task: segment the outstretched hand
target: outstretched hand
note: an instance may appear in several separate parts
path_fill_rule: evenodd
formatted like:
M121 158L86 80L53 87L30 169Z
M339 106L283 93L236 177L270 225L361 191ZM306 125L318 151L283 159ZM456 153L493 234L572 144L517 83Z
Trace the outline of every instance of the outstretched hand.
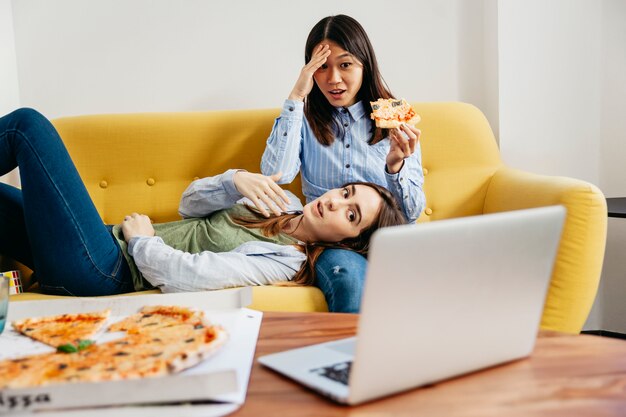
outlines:
M403 161L414 153L422 131L411 125L403 124L398 128L390 129L389 134L390 148L386 159L387 171L392 174L399 172L403 165Z
M251 200L256 207L265 217L269 217L268 207L275 215L280 215L283 211L287 211L287 204L291 203L289 198L283 189L276 183L282 175L280 172L270 176L244 171L239 171L234 174L233 180L236 188L243 196Z
M313 54L309 62L303 67L297 80L288 98L292 100L303 101L313 88L314 83L313 74L324 64L331 53L330 48L328 44L320 44L314 49Z
M127 243L134 237L144 236L151 237L155 235L155 231L152 225L151 219L147 216L136 213L132 213L131 215L126 215L121 225L124 238Z

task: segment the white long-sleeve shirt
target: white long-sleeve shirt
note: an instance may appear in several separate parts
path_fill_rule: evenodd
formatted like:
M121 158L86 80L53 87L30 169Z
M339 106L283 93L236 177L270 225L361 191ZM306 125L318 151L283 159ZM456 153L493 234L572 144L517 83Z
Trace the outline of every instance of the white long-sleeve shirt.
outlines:
M152 285L166 292L196 291L255 285L267 285L278 282L291 280L299 270L307 257L294 246L258 241L247 242L228 252L214 252L206 251L194 254L184 252L173 248L165 244L161 237L134 237L129 242L128 251L144 278ZM231 207L243 198L233 184L233 176L236 170L229 170L223 174L194 181L183 193L179 208L179 214L185 218L196 217L205 217L216 211ZM301 209L301 205L297 197L291 195L290 210Z

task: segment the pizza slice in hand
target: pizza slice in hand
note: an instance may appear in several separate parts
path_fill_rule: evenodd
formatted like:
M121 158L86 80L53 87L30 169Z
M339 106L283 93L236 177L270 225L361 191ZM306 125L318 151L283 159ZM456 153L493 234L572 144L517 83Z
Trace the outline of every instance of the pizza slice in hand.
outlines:
M104 325L110 314L110 308L106 310L86 313L71 314L34 318L29 318L12 322L13 327L21 333L33 339L44 343L56 348L63 345L77 345L82 341L92 338Z
M377 127L382 128L396 128L403 124L416 125L422 119L416 113L410 104L403 99L383 99L381 98L374 102L370 102L373 112L371 113L371 117L375 122Z

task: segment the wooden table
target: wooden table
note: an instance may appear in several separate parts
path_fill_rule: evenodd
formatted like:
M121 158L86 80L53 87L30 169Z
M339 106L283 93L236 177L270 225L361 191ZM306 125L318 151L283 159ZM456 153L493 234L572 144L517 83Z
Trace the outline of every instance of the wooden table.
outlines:
M263 367L255 359L245 404L233 415L237 417L250 416L317 416L381 417L386 416L498 416L569 416L626 416L626 341L589 335L567 335L541 331L534 353L530 358L517 361L420 389L416 389L384 399L354 407L337 405L290 380ZM265 313L255 357L292 348L355 335L358 315L322 313ZM407 331L419 331L408 324Z

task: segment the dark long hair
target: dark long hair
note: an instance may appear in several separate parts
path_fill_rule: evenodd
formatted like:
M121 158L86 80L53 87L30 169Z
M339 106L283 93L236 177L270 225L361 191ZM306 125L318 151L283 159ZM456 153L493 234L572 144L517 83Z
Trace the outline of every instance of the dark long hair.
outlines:
M357 99L364 102L365 106L369 106L369 101L375 101L379 98L395 98L390 91L380 73L374 51L370 41L363 27L354 18L344 15L328 16L318 22L312 29L307 39L305 49L305 63L309 62L312 56L314 48L324 40L332 41L351 54L363 65L363 79L361 87L357 95ZM342 128L332 116L336 110L328 101L315 82L312 89L305 100L304 113L317 139L322 145L327 146L333 143L335 139L335 132L339 132ZM370 145L375 144L387 135L387 129L381 129L374 126L371 136L368 141Z
M390 191L383 187L373 183L365 182L352 182L342 186L361 185L367 186L378 192L382 199L382 203L371 225L361 231L357 237L343 239L339 242L308 242L298 246L306 255L306 260L291 282L300 285L313 285L315 281L315 265L319 257L325 249L334 248L351 250L366 256L369 250L369 243L372 235L378 228L407 224L406 219L396 199ZM285 214L278 216L273 215L266 219L254 208L247 206L249 211L255 216L249 217L233 217L233 222L246 227L260 229L267 236L274 236L281 232L291 219L296 217L300 214Z

